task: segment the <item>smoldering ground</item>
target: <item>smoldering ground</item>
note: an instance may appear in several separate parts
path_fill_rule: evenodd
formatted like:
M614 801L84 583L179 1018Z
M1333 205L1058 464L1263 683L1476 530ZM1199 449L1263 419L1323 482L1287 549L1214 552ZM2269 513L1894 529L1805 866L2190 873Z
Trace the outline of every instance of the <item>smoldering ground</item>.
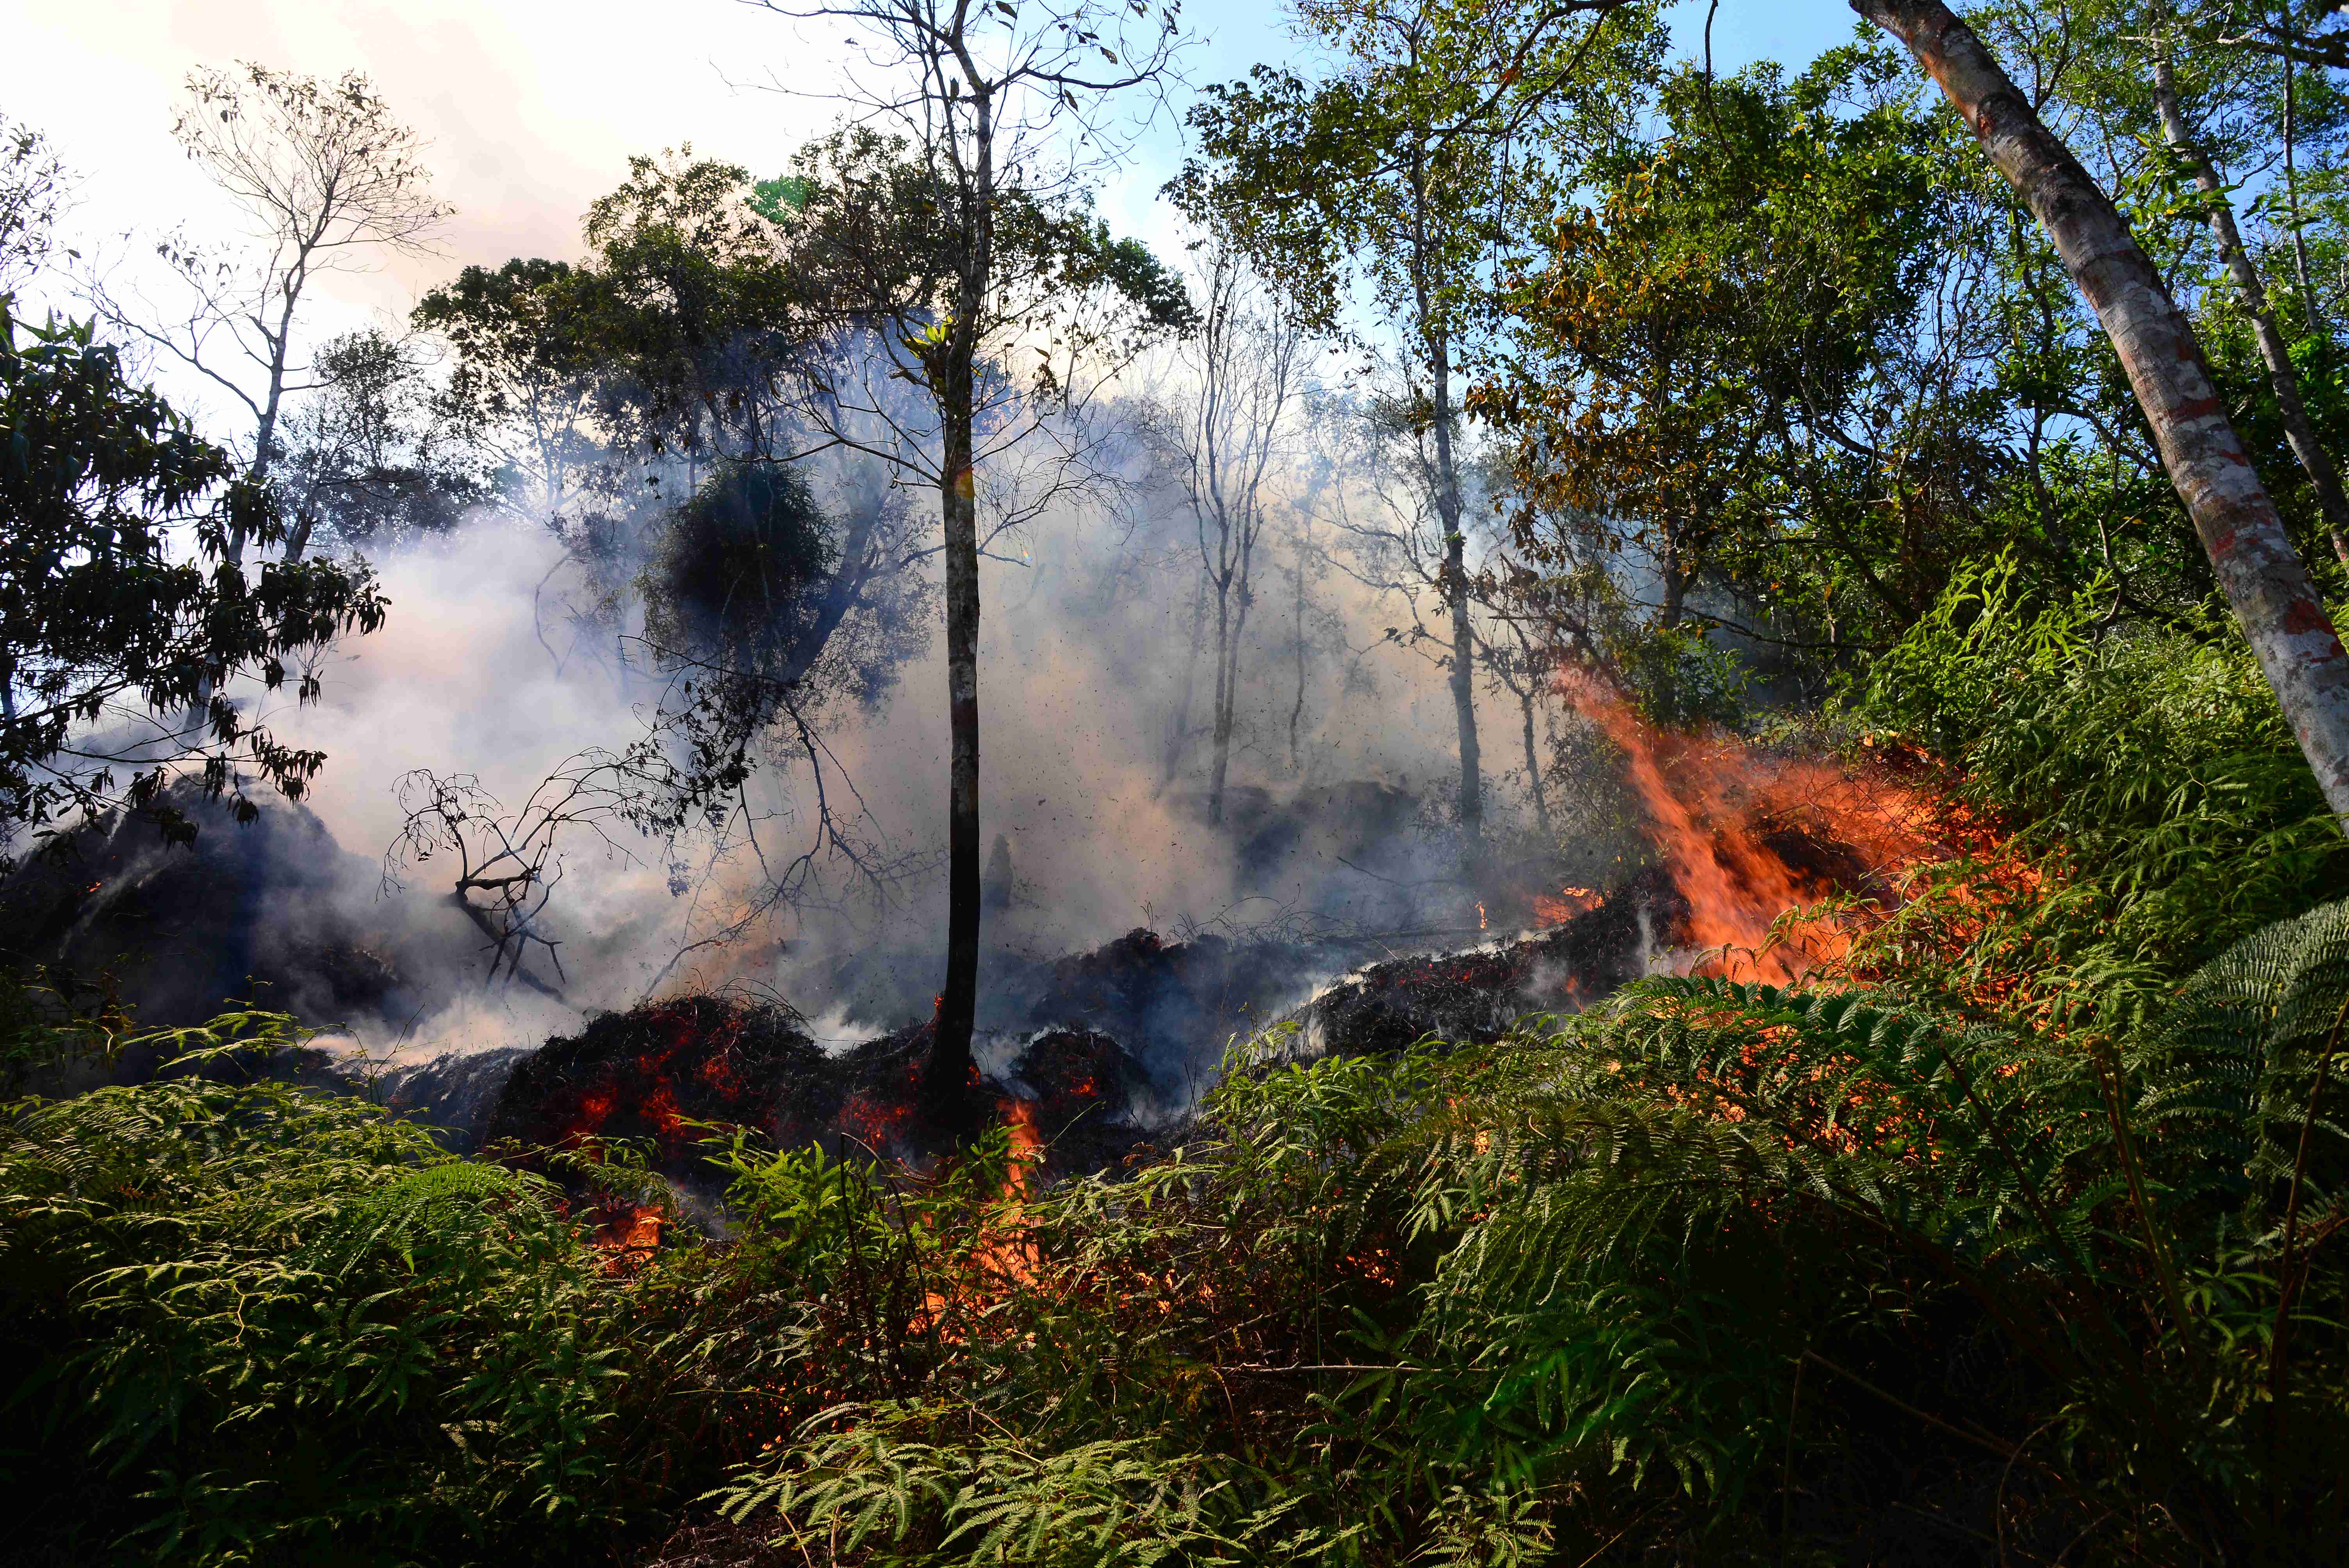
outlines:
M860 1038L928 1014L939 971L947 743L943 664L936 646L904 665L870 708L842 702L824 710L819 749L826 800L864 851L864 869L820 854L797 895L720 945L697 946L758 902L815 831L813 772L787 742L750 780L721 841L702 830L666 842L614 823L565 834L541 928L559 944L560 977L541 954L524 958L525 977L485 983L493 954L455 907L443 865L410 861L387 882L381 858L403 825L392 782L413 769L471 774L510 808L571 756L642 738L666 691L626 600L630 562L592 579L547 531L484 515L456 534L380 557L390 621L321 663L322 701L260 708L283 740L324 749L329 759L303 807L270 803L262 828L208 822L193 862L249 890L198 958L187 932L164 952L141 954L138 933L78 954L138 976L160 1022L187 1020L264 977L273 1000L336 1031L354 1049L410 1060L529 1045L648 995L736 987L780 996L818 1021L817 1035ZM1366 652L1308 625L1302 713L1288 573L1267 571L1249 630L1225 822L1210 826L1202 800L1208 703L1199 696L1169 777L1169 727L1186 676L1207 677L1210 651L1194 654L1192 519L1172 496L1146 497L1117 510L1077 500L999 539L983 567L982 785L989 858L988 1026L1015 1030L1051 988L1036 978L1058 956L1096 949L1130 930L1285 938L1297 996L1379 949L1325 940L1375 934L1431 946L1474 920L1474 902L1448 873L1457 853L1430 820L1453 775L1453 714L1441 669L1390 645ZM1308 593L1339 627L1381 624L1381 608L1358 583L1309 565ZM125 887L152 877L160 846L114 873ZM67 932L98 923L85 907Z

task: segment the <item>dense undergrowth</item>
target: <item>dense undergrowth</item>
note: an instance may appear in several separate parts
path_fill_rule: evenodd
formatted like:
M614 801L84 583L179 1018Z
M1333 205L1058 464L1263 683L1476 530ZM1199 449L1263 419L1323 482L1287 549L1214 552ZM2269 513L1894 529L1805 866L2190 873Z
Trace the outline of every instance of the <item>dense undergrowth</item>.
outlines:
M1931 869L1904 918L1874 934L1885 976L1918 985L1971 977L2015 985L2060 1021L2087 1007L2113 1027L2167 995L2181 975L2256 928L2349 888L2349 841L2335 825L2255 659L2230 624L2212 614L2179 628L2113 624L2104 583L2054 603L2033 595L2009 556L1958 574L1932 608L1880 662L1842 715L1845 724L1899 738L1949 765L1940 790L2015 829L1993 863L1962 858ZM1962 901L1973 916L1949 925Z
M1662 978L1496 1047L1275 1066L1241 1052L1174 1150L1130 1171L1022 1196L1000 1137L929 1179L710 1133L726 1227L636 1260L593 1241L598 1215L663 1196L624 1146L462 1161L367 1103L216 1071L9 1109L0 1132L0 1271L18 1561L232 1563L1364 1563L2321 1562L2349 1530L2349 1333L2344 1330L2349 927L2342 849L2248 660L2214 631L2100 633L2091 603L2031 607L1998 571L1965 579L1848 706L1845 723L1931 753L1999 848L1930 872L1908 905L1800 991Z

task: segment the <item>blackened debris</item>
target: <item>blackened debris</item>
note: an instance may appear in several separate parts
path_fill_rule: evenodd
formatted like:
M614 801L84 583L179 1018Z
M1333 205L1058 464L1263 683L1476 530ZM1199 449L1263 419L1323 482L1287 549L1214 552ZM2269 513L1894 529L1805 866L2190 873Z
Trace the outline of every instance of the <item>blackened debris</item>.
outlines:
M167 791L169 804L200 829L192 845L169 845L148 813L122 810L78 827L25 859L0 884L0 960L90 980L110 974L142 1024L159 1026L199 1024L234 1004L251 1002L324 1022L361 1015L404 1016L420 1003L399 962L352 912L353 891L376 885L376 867L341 849L318 818L300 804L265 796L253 821L238 823L229 805L184 779Z
M1145 1061L1195 1072L1212 1068L1228 1039L1250 1036L1273 1022L1300 991L1300 978L1345 965L1308 944L1230 941L1210 934L1187 942L1167 940L1150 929L1137 928L1093 951L1062 957L1028 975L1005 975L982 1007L999 1034L1052 1026L1112 1035Z
M527 1147L561 1145L587 1136L654 1139L661 1169L680 1175L698 1164L698 1122L740 1125L792 1143L808 1142L838 1107L829 1062L787 1007L713 995L692 995L595 1016L577 1037L559 1037L515 1064L483 1128L484 1140L512 1139Z
M1371 965L1325 991L1293 1015L1301 1026L1296 1048L1307 1054L1357 1055L1394 1053L1432 1036L1454 1043L1491 1043L1526 1016L1576 1011L1640 975L1647 953L1679 944L1684 934L1688 906L1662 872L1650 872L1632 881L1594 907L1550 929L1509 942L1467 951L1410 956Z
M1143 1067L1113 1037L1093 1030L1048 1029L1034 1036L1013 1062L1012 1077L1033 1093L1037 1130L1047 1149L1046 1176L1093 1173L1112 1169L1143 1144L1143 1136L1131 1119L1137 1097L1146 1091L1148 1080Z
M921 1090L933 1036L930 1023L913 1024L832 1057L814 1045L791 1010L771 1004L698 995L598 1016L578 1036L559 1037L516 1064L480 1129L482 1140L511 1139L527 1148L559 1147L590 1137L652 1139L661 1172L688 1181L707 1175L698 1146L709 1123L746 1128L776 1148L818 1146L836 1156L867 1155L921 1166L949 1151L954 1140L925 1118ZM1136 1145L1140 1135L1124 1124L1146 1079L1139 1064L1111 1037L1081 1031L1046 1031L1030 1043L1018 1060L1019 1087L979 1081L972 1086L982 1103L1032 1099L1048 1151L1048 1176L1107 1168ZM425 1097L442 1092L427 1074L401 1088L423 1110Z

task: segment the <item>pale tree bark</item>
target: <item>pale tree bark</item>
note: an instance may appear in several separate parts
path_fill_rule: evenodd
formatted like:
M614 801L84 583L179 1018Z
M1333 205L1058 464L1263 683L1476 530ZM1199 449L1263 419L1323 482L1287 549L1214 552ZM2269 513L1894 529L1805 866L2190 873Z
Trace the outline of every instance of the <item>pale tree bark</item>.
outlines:
M1474 699L1474 633L1470 619L1462 500L1453 444L1450 335L1437 319L1433 281L1434 241L1429 231L1430 190L1424 145L1413 145L1412 169L1412 279L1419 326L1428 356L1434 454L1433 499L1444 536L1441 589L1452 629L1450 686L1454 707L1459 764L1457 810L1472 875L1481 862L1483 810L1480 741Z
M1213 735L1209 817L1212 824L1221 825L1239 686L1239 666L1247 621L1253 603L1253 588L1249 580L1254 540L1250 537L1242 540L1238 564L1234 582L1236 592L1219 602L1217 624L1219 649L1216 717Z
M2198 190L2207 199L2209 226L2256 339L2290 446L2314 490L2333 550L2344 565L2349 565L2349 500L2335 468L2317 438L2302 397L2298 378L2268 299L2267 291L2241 239L2225 186L2206 150L2193 138L2183 116L2167 38L2157 46L2154 81L2155 100L2167 142L2190 162Z
M1449 344L1444 334L1433 335L1432 361L1437 481L1435 500L1444 536L1443 592L1452 628L1450 683L1454 708L1460 772L1457 800L1461 827L1472 861L1480 857L1484 812L1481 782L1481 750L1474 697L1474 635L1464 552L1464 511L1452 445Z
M1291 772L1301 775L1300 728L1307 691L1306 600L1304 555L1302 546L1293 568L1295 694L1288 727Z
M1331 469L1326 459L1316 463L1305 495L1291 505L1297 530L1292 542L1293 639L1295 693L1288 726L1291 774L1303 777L1300 734L1308 691L1308 564L1319 553L1314 530L1318 506L1331 479Z
M1293 313L1277 307L1269 284L1254 276L1238 253L1217 242L1209 252L1201 284L1206 303L1191 361L1198 382L1174 428L1197 528L1197 545L1204 581L1215 599L1216 668L1207 816L1211 824L1222 824L1242 672L1246 629L1254 601L1253 556L1268 521L1266 484L1291 437L1290 412L1298 394L1303 335Z
M2231 421L2195 333L2109 199L2042 121L1974 33L1938 0L1852 0L1854 10L1899 40L1940 88L2042 225L2112 341L2175 486L2200 537L2219 582L2337 819L2349 819L2349 657Z
M1194 578L1194 593L1187 652L1176 707L1167 727L1162 759L1161 778L1153 798L1162 793L1179 775L1190 738L1190 717L1195 693L1195 668L1204 638L1206 609L1206 578L1203 573Z

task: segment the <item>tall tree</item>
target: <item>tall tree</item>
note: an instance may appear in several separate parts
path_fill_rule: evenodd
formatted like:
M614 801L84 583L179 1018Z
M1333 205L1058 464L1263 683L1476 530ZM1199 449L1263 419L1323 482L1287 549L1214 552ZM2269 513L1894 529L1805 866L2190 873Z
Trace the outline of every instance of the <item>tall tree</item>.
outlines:
M1656 103L1656 139L1615 150L1585 167L1590 211L1568 210L1550 228L1540 263L1506 281L1516 321L1509 354L1472 394L1471 407L1515 440L1513 540L1526 564L1569 577L1602 560L1639 600L1661 645L1682 624L1733 621L1748 635L1826 643L1829 651L1887 641L1930 604L1957 562L2013 540L2016 519L1992 515L2017 463L1997 442L2009 409L1996 391L2023 378L1984 351L2015 337L1977 252L1989 240L1971 196L1951 191L1941 133L1901 83L1904 63L1880 45L1832 50L1791 81L1770 65L1717 81L1692 68L1669 77Z
M506 504L535 521L546 524L580 499L603 448L591 428L598 357L594 342L592 283L569 263L516 258L497 268L467 265L455 280L426 294L411 315L417 328L441 335L456 354L441 406L463 436L490 454L512 481L502 493Z
M1188 315L1181 292L1140 246L1112 241L1082 207L1083 184L1116 135L1116 100L1164 80L1178 42L1174 9L1138 0L760 0L779 14L841 26L864 61L851 93L863 123L895 126L898 148L871 136L835 139L828 166L803 171L830 199L810 198L801 222L859 315L879 323L887 371L921 387L931 407L932 429L909 431L884 398L862 380L836 387L822 402L841 438L857 443L856 421L876 419L912 439L867 443L938 492L943 531L949 727L947 954L926 1087L935 1113L949 1122L968 1119L982 895L978 678L980 511L988 464L1048 430L1033 410L1072 396L1081 354L1112 335L1069 309L1084 300L1120 299L1168 325ZM1030 331L1058 319L1062 334Z
M598 351L594 399L597 423L614 442L645 459L667 457L683 462L688 489L695 488L706 465L729 457L772 458L792 449L792 397L820 326L804 318L805 287L788 266L774 222L761 211L757 186L742 166L693 157L690 145L659 158L632 157L628 180L591 205L583 228L595 264L580 275L587 329Z
M2163 462L2203 542L2214 573L2336 817L2349 822L2349 656L2230 417L2195 331L2112 202L2039 117L1972 31L1937 0L1853 0L1855 10L1906 45L2047 232L2108 335L2160 450Z
M1259 65L1249 81L1214 88L1190 116L1206 152L1176 183L1181 201L1197 214L1216 213L1276 272L1300 280L1293 293L1315 304L1319 325L1336 328L1350 279L1366 279L1378 306L1401 323L1397 336L1418 424L1429 433L1459 760L1457 814L1472 862L1478 859L1485 803L1473 683L1475 638L1457 439L1461 400L1458 381L1493 263L1516 242L1531 180L1521 133L1538 118L1576 101L1595 108L1605 98L1591 89L1647 69L1655 56L1654 8L1620 0L1502 0L1387 5L1376 0L1307 0L1297 12L1300 35L1336 62L1330 77L1314 83L1294 72Z
M207 68L191 73L172 133L186 153L254 223L252 250L225 253L167 239L157 251L187 288L188 307L171 321L157 322L101 289L97 295L110 325L131 333L216 385L246 410L254 424L245 472L265 483L284 449L279 428L288 396L311 386L300 343L301 308L313 283L325 272L362 269L382 252L421 253L451 209L432 196L419 138L398 120L364 76L352 71L333 81L242 62L233 71ZM240 557L246 540L232 532L230 558ZM288 536L287 545L297 557L303 541Z
M11 294L39 273L48 263L54 247L56 225L70 199L74 180L45 134L0 114L0 294Z
M2176 30L2166 15L2158 12L2154 19L2152 88L2162 135L2169 148L2187 166L2205 209L2213 240L2252 331L2290 448L2313 490L2328 538L2339 561L2349 566L2349 499L2333 459L2322 444L2304 404L2298 372L2270 304L2268 288L2241 237L2229 191L2209 150L2190 128L2178 77ZM2295 226L2293 237L2304 281L2304 253Z
M1290 417L1301 393L1304 335L1297 313L1279 309L1241 253L1219 240L1209 240L1198 278L1200 322L1184 356L1189 382L1169 423L1179 454L1185 491L1196 526L1198 561L1213 617L1216 661L1208 811L1211 823L1220 824L1242 674L1242 648L1254 595L1253 574L1257 548L1276 508L1273 491L1294 440Z
M424 346L370 327L322 343L312 360L317 392L284 416L276 488L288 519L287 557L298 560L321 528L344 543L380 550L452 531L488 492L471 446L445 428L428 380Z
M114 348L96 343L88 325L20 326L0 299L0 853L16 848L20 833L50 831L62 814L126 806L152 808L169 837L192 839L195 827L163 794L173 777L193 769L211 795L231 792L241 818L258 813L243 791L254 778L297 798L325 759L320 752L287 746L242 715L222 688L247 677L274 691L288 682L290 661L346 633L376 629L386 609L364 565L269 561L250 573L233 557L233 539L281 542L285 531L271 494L150 391L128 383ZM166 718L199 704L206 725L197 733ZM300 701L316 700L317 678L305 671L294 682Z

